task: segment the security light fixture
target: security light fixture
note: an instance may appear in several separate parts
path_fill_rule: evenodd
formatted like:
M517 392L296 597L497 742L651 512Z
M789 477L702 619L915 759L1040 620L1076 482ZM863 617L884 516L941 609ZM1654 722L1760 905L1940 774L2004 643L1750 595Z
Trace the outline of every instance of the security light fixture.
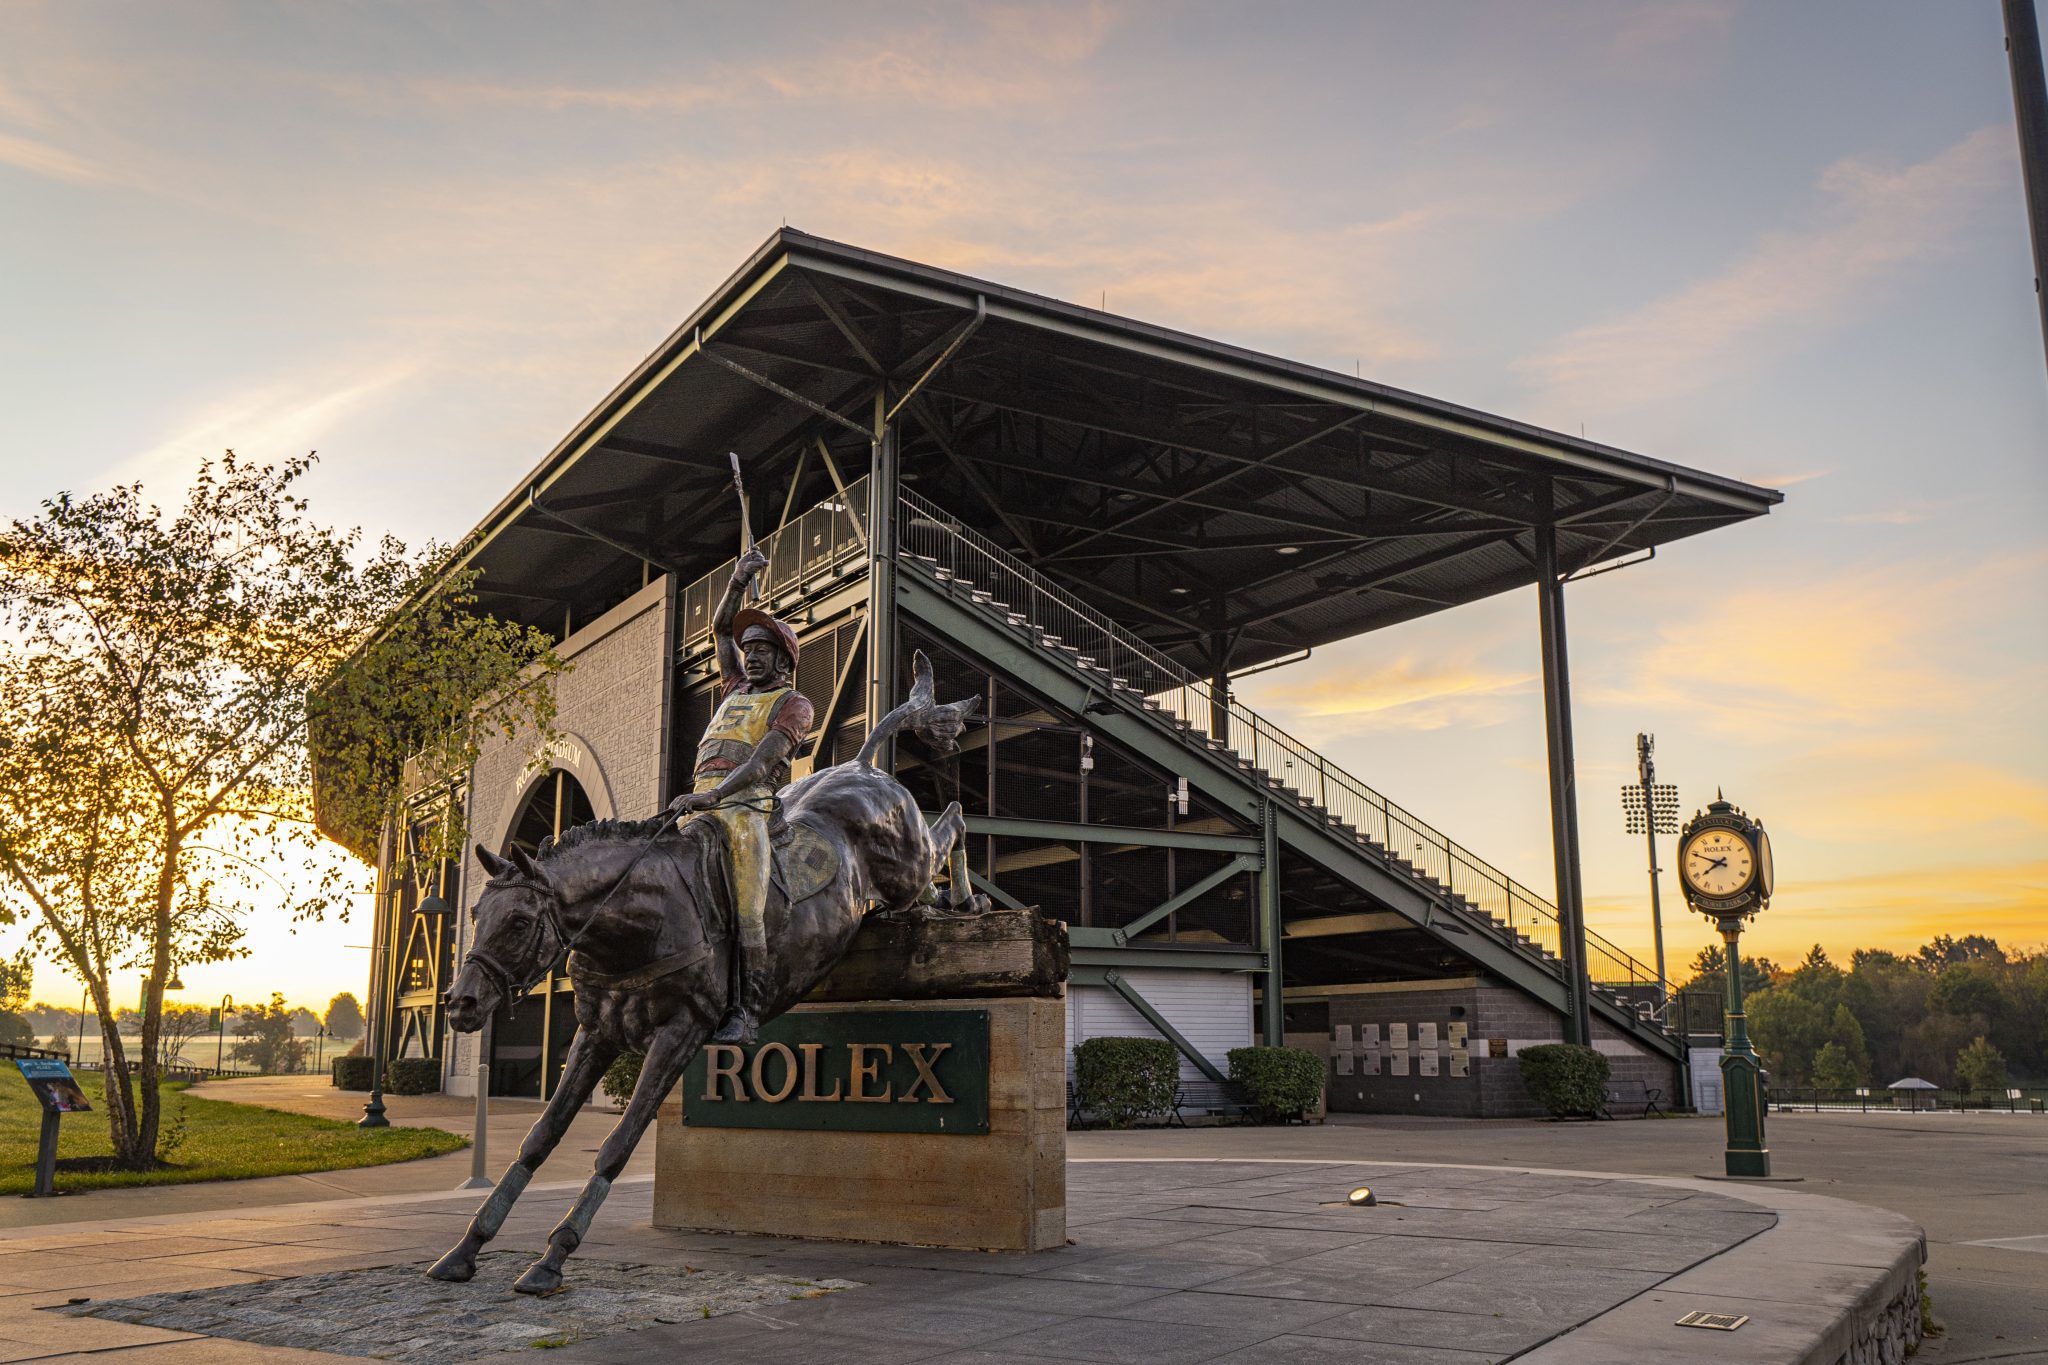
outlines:
M1379 1201L1372 1190L1366 1186L1360 1186L1350 1191L1346 1201L1353 1207L1366 1207L1377 1206Z
M1284 556L1298 555L1301 551L1300 546L1290 545L1278 547L1275 552Z

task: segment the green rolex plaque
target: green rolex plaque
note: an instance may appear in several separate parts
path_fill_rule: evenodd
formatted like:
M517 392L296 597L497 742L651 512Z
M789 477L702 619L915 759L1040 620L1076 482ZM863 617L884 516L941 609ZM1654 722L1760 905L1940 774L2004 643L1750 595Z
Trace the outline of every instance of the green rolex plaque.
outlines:
M767 1025L753 1048L708 1043L687 1068L682 1083L685 1123L698 1126L856 1131L985 1134L989 1131L989 1015L987 1010L806 1010L786 1013Z

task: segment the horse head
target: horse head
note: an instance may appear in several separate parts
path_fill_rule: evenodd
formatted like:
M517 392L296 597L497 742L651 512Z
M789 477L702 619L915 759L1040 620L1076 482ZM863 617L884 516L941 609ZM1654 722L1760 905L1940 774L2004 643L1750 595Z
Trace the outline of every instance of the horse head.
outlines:
M445 1015L451 1027L461 1033L477 1032L500 1004L516 1003L542 977L567 945L561 916L563 897L543 866L515 844L510 859L500 857L479 844L474 853L491 878L474 909L472 945L448 992Z

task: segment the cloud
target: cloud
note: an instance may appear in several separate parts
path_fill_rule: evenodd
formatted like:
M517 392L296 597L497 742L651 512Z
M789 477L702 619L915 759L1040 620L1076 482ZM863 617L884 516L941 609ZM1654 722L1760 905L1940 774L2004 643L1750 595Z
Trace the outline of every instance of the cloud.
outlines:
M1836 877L1806 877L1778 849L1778 888L1771 906L1744 935L1744 952L1787 963L1818 941L1844 966L1854 948L1881 948L1907 953L1939 934L1986 933L2010 949L2048 945L2048 861L2022 860L1894 868ZM1644 962L1653 962L1646 884L1637 892L1587 898L1587 925ZM1683 979L1695 945L1706 940L1697 917L1686 911L1667 871L1663 904L1668 974Z
M49 144L18 135L0 132L0 163L44 177L73 183L90 184L112 180L109 173L86 159Z
M1700 76L1711 64L1703 59L1703 48L1717 51L1733 26L1734 6L1714 0L1656 0L1638 7L1617 25L1607 49L1615 66L1644 80L1668 81L1672 76Z
M1495 723L1514 707L1512 699L1528 693L1536 682L1534 673L1495 669L1472 660L1446 659L1426 660L1408 655L1363 672L1351 668L1245 689L1256 694L1254 706L1286 717L1288 724L1326 737L1379 730L1427 731Z
M771 60L715 67L700 79L633 85L528 84L443 78L398 81L314 77L315 83L346 98L383 104L397 96L455 108L483 105L521 106L556 112L578 109L641 115L665 115L771 104L920 106L973 111L1047 101L1079 92L1072 70L1094 57L1119 20L1116 8L1099 2L1076 5L1032 4L992 5L975 10L965 33L932 23L879 37L824 44L829 50L808 58L779 51Z
M1920 500L1903 506L1860 513L1839 515L1827 519L1835 524L1897 526L1915 525L1926 521L1931 513L1951 503Z
M1818 179L1819 223L1766 235L1723 272L1648 303L1624 317L1579 328L1513 366L1535 386L1541 412L1576 415L1652 406L1708 387L1856 314L1873 292L1917 261L1953 247L1960 231L2010 174L2010 129L1996 125L1979 130L1924 162L1892 169L1851 157L1829 167Z
M1915 559L1802 580L1777 580L1691 596L1684 612L1668 615L1630 675L1613 687L1586 690L1587 699L1681 710L1761 743L1801 738L1828 728L1853 733L1910 719L1916 730L1956 720L1995 691L2015 685L2011 674L1960 667L1962 658L1981 658L1987 629L2010 634L2003 622L2016 595L2048 566L2048 551L1956 566Z
M205 402L177 433L129 457L107 478L107 483L141 480L159 503L178 496L196 472L199 462L231 447L250 459L264 460L319 448L346 417L414 376L420 367L412 361L395 361L373 366L339 379L327 374L284 379Z

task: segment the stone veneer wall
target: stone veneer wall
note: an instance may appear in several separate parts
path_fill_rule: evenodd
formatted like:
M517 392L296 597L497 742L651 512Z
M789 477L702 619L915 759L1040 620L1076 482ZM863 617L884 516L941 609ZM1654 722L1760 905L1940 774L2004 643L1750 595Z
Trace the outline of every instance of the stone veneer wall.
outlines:
M1286 1042L1321 1052L1330 1060L1328 1107L1334 1112L1397 1113L1471 1117L1538 1117L1545 1113L1524 1090L1515 1053L1522 1047L1563 1040L1563 1016L1518 991L1476 976L1429 982L1375 983L1358 986L1290 989L1288 1004L1327 1003L1330 1028L1315 1034L1290 1029ZM1595 1046L1608 1056L1614 1082L1641 1080L1662 1093L1660 1102L1670 1108L1680 1092L1677 1066L1640 1050L1634 1042L1595 1019ZM1418 1025L1435 1024L1437 1074L1423 1075ZM1394 1074L1389 1033L1395 1023L1407 1026L1407 1075ZM1449 1039L1453 1023L1467 1027L1466 1076L1456 1076ZM1378 1075L1368 1074L1362 1040L1366 1026L1377 1026L1381 1056ZM1341 1072L1338 1057L1348 1036L1353 1054L1350 1075Z
M658 579L568 638L559 651L574 667L556 684L558 740L548 755L547 767L567 769L584 789L598 818L643 819L659 812L662 794L669 642L674 637L666 578ZM529 731L513 739L488 742L472 770L468 816L472 841L494 848L501 846L526 795L546 774L532 769L536 737ZM473 1095L479 1035L451 1035L443 1048L445 1092ZM472 857L465 858L458 897L457 964L468 947L469 915L486 879Z
M1901 1365L1920 1345L1923 1333L1922 1303L1919 1276L1915 1273L1893 1300L1869 1320L1857 1326L1856 1337L1849 1350L1838 1356L1833 1365Z

